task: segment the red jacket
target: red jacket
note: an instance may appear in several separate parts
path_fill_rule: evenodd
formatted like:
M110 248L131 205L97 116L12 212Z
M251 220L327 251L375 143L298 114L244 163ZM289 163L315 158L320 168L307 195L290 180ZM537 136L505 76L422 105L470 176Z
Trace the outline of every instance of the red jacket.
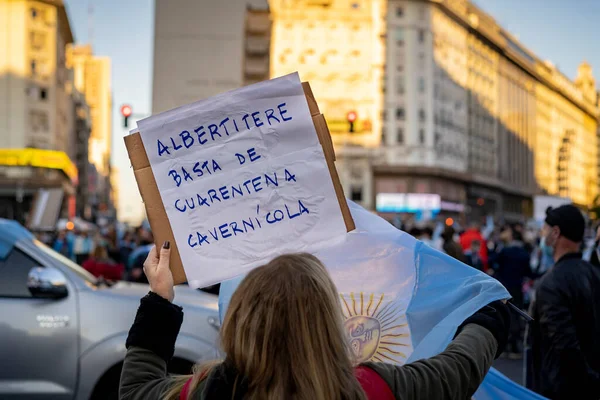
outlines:
M83 262L82 267L92 274L96 277L102 276L107 280L120 280L123 278L124 268L123 264L117 264L108 260L97 260L90 258Z
M487 243L480 231L473 229L471 229L464 232L460 237L460 244L464 252L470 251L472 242L476 240L480 241L481 245L480 248L479 255L484 265L484 269L487 270L488 266L488 254Z

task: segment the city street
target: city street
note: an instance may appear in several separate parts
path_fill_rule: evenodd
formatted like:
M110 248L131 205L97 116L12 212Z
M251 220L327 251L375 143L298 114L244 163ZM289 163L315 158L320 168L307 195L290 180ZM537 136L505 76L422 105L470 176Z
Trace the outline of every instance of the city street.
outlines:
M549 398L600 399L600 191L600 44L600 1L552 1L542 12L536 2L505 0L177 0L83 0L0 0L0 338L0 356L9 363L0 368L0 399L58 398L72 400L231 398L382 399L387 398L505 400L540 400L526 385Z

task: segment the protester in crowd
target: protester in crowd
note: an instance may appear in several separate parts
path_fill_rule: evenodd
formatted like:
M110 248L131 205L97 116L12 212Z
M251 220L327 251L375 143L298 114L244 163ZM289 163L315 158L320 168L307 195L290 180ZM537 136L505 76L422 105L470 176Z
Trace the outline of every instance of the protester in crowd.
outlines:
M457 336L444 352L438 356L403 366L368 362L357 367L353 364L351 351L344 329L338 293L324 266L316 257L306 254L284 255L250 272L233 295L221 328L221 343L226 356L225 361L208 363L198 367L192 376L168 377L166 371L183 318L182 309L171 303L174 297L173 278L169 268L169 245L167 241L158 255L154 246L144 266L152 291L143 299L127 340L128 351L124 362L120 384L120 399L340 399L466 399L473 395L489 369L495 356L502 352L510 320L507 306L501 302L492 303L470 317L459 327Z
M117 231L115 225L110 225L107 229L105 236L106 242L106 249L110 258L118 262L124 262L120 258L120 248L119 244Z
M590 250L590 263L596 267L600 267L600 225L599 225L596 230L596 234L594 242L591 249Z
M417 239L419 239L421 236L421 229L420 229L417 227L413 227L408 230L408 234L412 236Z
M481 243L486 243L485 239L482 234L480 229L480 225L476 222L471 222L468 229L460 236L460 244L466 256L471 252L471 244L475 239ZM484 266L484 270L487 271L488 263L488 251L487 246L480 246L479 255L482 261Z
M481 258L480 253L481 242L478 240L473 240L471 243L471 247L469 252L465 256L465 263L476 269L480 271L484 271L484 264Z
M507 242L500 252L490 259L490 263L494 271L494 277L499 280L509 292L512 298L511 301L514 305L522 309L524 305L523 285L526 278L533 278L530 266L530 254L526 251L521 232L513 227L506 227L500 236ZM511 313L513 319L511 325L511 330L507 347L507 350L509 358L518 359L522 357L522 334L524 327L522 324L522 319L515 313Z
M74 246L73 250L75 258L76 263L80 265L89 257L93 249L94 245L94 240L92 239L87 231L81 231L76 234L74 242Z
M453 227L449 226L446 226L441 236L443 241L442 249L445 253L458 260L462 262L466 262L461 246L453 239L456 233Z
M73 239L72 235L70 235L64 230L60 230L53 244L53 249L57 252L72 260L74 259L73 246Z
M143 268L144 261L147 257L153 245L154 241L152 233L141 226L138 230L138 240L139 246L131 252L127 262L128 280L140 283L149 283L144 273Z
M532 372L531 381L527 384L535 391L551 399L561 399L596 400L600 398L600 330L600 269L583 260L580 251L581 244L584 237L585 221L580 211L573 204L547 210L543 232L545 243L553 249L555 265L542 279L536 290L535 300L532 305L532 314L533 320L529 336L532 360Z
M424 243L433 248L435 248L435 245L433 241L433 230L431 227L427 226L420 231L419 241L420 240Z
M97 245L91 255L82 265L87 271L97 277L103 277L108 280L120 280L123 278L124 266L116 262L116 261L109 257L106 247L99 245Z
M128 231L124 234L123 239L119 241L119 262L123 264L127 264L129 262L129 258L136 246L135 237L133 233Z

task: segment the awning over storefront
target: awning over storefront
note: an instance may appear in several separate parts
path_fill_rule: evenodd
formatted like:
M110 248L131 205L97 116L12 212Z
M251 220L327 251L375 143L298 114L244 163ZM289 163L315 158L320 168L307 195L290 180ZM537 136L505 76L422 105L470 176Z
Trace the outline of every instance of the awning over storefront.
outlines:
M72 182L77 182L78 174L77 168L66 153L61 151L38 149L28 148L26 149L0 149L0 165L9 166L28 166L40 168L57 169L63 171L66 176L70 178Z

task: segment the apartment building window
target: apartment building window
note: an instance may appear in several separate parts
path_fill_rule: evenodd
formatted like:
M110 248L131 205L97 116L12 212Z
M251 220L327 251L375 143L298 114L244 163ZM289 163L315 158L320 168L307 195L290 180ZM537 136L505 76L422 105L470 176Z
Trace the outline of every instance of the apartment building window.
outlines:
M35 60L32 60L31 63L31 74L34 75L36 74L36 67L37 65Z
M424 144L425 142L425 133L424 129L420 129L419 132L419 140L420 144Z
M405 112L404 108L397 108L396 111L396 118L399 120L404 120L405 116Z
M404 13L404 11L402 7L396 7L396 17L403 17Z
M381 143L385 145L386 143L386 133L385 128L382 128L381 133Z
M424 43L425 39L425 30L421 29L420 31L419 29L418 37L419 43Z
M405 90L404 82L404 78L403 76L399 76L397 82L397 93L400 94L404 94Z
M38 15L38 12L36 8L31 8L31 15L32 19L36 19Z
M395 29L395 37L397 44L401 45L404 41L404 29L400 27Z
M361 202L363 199L363 192L362 187L358 186L352 186L351 189L351 200L357 202Z
M397 131L397 143L400 144L404 144L404 132L403 128L398 128Z
M419 80L419 92L424 93L425 89L425 81L423 77L420 77Z
M40 99L42 100L46 100L48 97L48 90L44 88L40 89Z
M425 121L426 117L426 114L424 109L420 109L419 112L419 117L420 121Z

